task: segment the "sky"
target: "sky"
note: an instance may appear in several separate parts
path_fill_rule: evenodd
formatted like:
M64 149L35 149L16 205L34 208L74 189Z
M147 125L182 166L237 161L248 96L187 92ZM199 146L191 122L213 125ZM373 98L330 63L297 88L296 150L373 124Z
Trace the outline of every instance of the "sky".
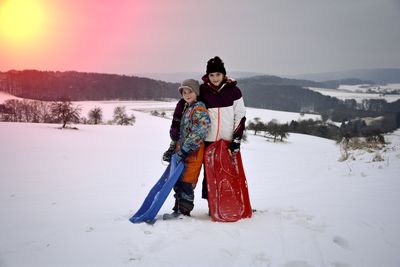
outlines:
M207 60L217 55L224 60L227 71L244 71L283 75L325 72L364 68L400 67L400 0L197 0L121 0L117 1L73 0L0 0L0 71L27 69L94 72L122 74L188 72L205 72Z

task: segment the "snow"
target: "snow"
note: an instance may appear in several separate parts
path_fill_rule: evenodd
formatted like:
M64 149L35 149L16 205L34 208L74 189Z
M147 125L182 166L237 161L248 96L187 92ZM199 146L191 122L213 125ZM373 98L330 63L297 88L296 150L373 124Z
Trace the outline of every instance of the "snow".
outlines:
M390 91L393 90L400 90L400 84L389 84L385 86L379 86L379 89L377 86L361 85L342 85L337 89L322 88L312 87L306 87L309 89L320 93L326 95L337 98L343 100L349 99L353 99L360 103L365 99L376 99L385 100L390 103L390 102L394 102L400 99L400 94L390 94L382 95L378 93L381 89L385 89ZM377 93L368 92L366 91L369 89Z
M161 155L169 144L168 130L171 121L133 110L142 106L131 103L128 110L136 116L135 126L78 125L79 130L59 130L57 125L0 122L0 238L0 266L201 266L282 266L286 267L325 266L341 267L358 266L400 266L400 232L400 217L397 206L400 201L400 130L386 136L390 143L385 151L381 151L384 162L371 162L375 153L359 152L354 160L339 162L340 149L332 140L291 133L286 143L273 143L260 136L248 135L248 142L242 145L242 155L247 176L252 207L258 210L252 218L233 223L216 223L209 220L207 202L201 199L201 181L196 189L195 206L192 217L174 221L158 221L153 225L129 223L128 218L139 208L148 192L166 167L161 162ZM170 212L174 200L171 193L159 214ZM249 116L257 116L263 120L270 120L263 115L269 111L251 109ZM286 113L269 115L282 122L290 119Z
M22 99L17 97L2 91L0 91L0 104L3 104L6 100L11 99L24 100Z
M73 104L81 108L81 115L87 117L90 110L96 107L100 107L102 109L103 117L103 121L106 122L112 120L114 108L117 106L125 106L128 113L132 110L140 111L149 113L154 110L158 111L160 113L164 111L167 115L171 118L176 105L178 101L173 101L169 102L165 101L74 101Z
M400 84L398 83L390 83L386 85L372 85L368 84L350 85L340 85L338 89L340 90L344 90L356 92L365 92L369 90L393 90L400 89Z
M302 120L306 120L311 119L316 120L321 119L321 115L309 114L304 114L303 116L299 114L301 113L292 112L288 112L272 110L265 109L249 108L247 106L246 110L246 114L247 122L251 120L254 120L254 118L259 117L262 122L268 122L274 119L281 123L291 122L293 120L297 121Z

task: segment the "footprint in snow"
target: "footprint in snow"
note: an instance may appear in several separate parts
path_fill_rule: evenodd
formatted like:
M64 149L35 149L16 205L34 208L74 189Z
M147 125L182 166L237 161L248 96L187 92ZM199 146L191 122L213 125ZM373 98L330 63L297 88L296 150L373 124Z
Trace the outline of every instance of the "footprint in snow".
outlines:
M346 263L340 262L332 262L332 266L335 267L350 267L350 265Z
M129 217L130 219L133 213L134 215L134 211L132 210L130 210L130 212L128 214L122 215L121 216L114 219L115 222L121 221L125 221L129 220Z
M151 231L146 230L145 229L144 234L149 235L153 234L152 233Z
M313 267L315 266L311 265L304 261L291 261L289 262L288 262L284 265L282 266L285 267Z
M344 238L339 236L336 236L333 238L333 242L337 245L344 249L349 249L350 247L348 240L347 240Z
M281 218L299 226L315 232L324 232L326 227L326 223L319 223L312 221L314 220L314 216L304 213L303 213L298 210L294 208L289 208L285 209L279 209L274 211L274 214Z
M251 266L258 267L269 267L271 264L271 260L269 258L268 259L264 253L260 253L253 256L252 259Z

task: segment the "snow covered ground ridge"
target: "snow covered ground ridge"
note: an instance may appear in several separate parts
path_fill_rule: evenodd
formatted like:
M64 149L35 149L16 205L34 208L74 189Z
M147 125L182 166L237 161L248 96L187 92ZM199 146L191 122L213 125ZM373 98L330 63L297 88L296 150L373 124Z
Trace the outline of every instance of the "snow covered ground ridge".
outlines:
M252 205L257 211L252 218L233 223L212 223L207 214L207 203L200 198L201 190L200 182L195 191L195 207L192 217L174 221L158 221L152 226L145 224L133 225L127 220L139 207L148 191L166 168L161 163L161 155L168 146L170 121L141 112L133 112L137 120L133 127L79 125L79 131L59 131L51 124L0 123L0 238L0 266L186 266L204 266L335 267L373 267L377 266L396 267L400 265L400 230L400 217L397 206L400 201L400 150L400 131L384 136L390 144L382 154L384 161L372 161L368 152L355 160L339 161L340 153L335 141L292 133L286 143L268 142L264 137L249 135L249 141L242 144L242 153ZM257 116L266 120L276 118L281 121L300 115L248 109L249 117ZM173 198L171 194L159 214L170 212L173 204Z

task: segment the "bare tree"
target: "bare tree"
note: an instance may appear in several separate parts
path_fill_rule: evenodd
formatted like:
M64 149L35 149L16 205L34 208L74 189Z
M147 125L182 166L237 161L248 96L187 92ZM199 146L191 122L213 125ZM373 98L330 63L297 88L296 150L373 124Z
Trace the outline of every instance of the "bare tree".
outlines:
M25 122L32 122L33 120L33 102L35 101L26 100L28 99L22 99L24 100L20 101L20 106L21 110L20 110L22 117L22 121Z
M81 109L79 106L75 107L73 105L71 101L58 101L51 103L51 112L54 117L59 121L62 122L62 128L65 128L67 124L71 123L72 122L79 122L80 113Z
M289 135L289 126L286 122L285 124L280 124L278 128L278 133L280 137L280 141L283 142L283 139L287 139Z
M37 110L39 118L39 121L45 123L52 123L53 121L53 119L51 111L51 104L47 102L39 101L37 104Z
M121 125L132 125L134 124L136 119L134 115L133 114L130 116L127 115L125 106L116 106L114 110L113 121L118 124Z
M93 124L97 124L96 125L102 122L103 117L103 113L101 108L100 107L96 107L91 110L90 110L88 115L89 117L90 122L93 122Z
M267 131L270 135L274 137L274 142L276 142L276 139L279 135L279 122L278 124L277 120L273 119L267 125Z
M250 130L254 130L254 135L257 135L257 132L261 131L265 131L265 124L261 121L259 117L255 117L257 118L254 118L254 122L250 121L247 128Z
M8 121L13 122L21 122L22 118L22 116L20 106L20 101L16 99L9 99L4 102L5 108L6 109L8 114L7 119Z
M160 115L158 111L157 110L153 110L149 113L153 116L159 116Z
M9 112L5 105L4 104L0 104L0 121L7 121L9 120L9 116L8 112Z
M30 108L31 118L31 122L38 123L40 122L40 102L38 101L31 101L29 102Z

